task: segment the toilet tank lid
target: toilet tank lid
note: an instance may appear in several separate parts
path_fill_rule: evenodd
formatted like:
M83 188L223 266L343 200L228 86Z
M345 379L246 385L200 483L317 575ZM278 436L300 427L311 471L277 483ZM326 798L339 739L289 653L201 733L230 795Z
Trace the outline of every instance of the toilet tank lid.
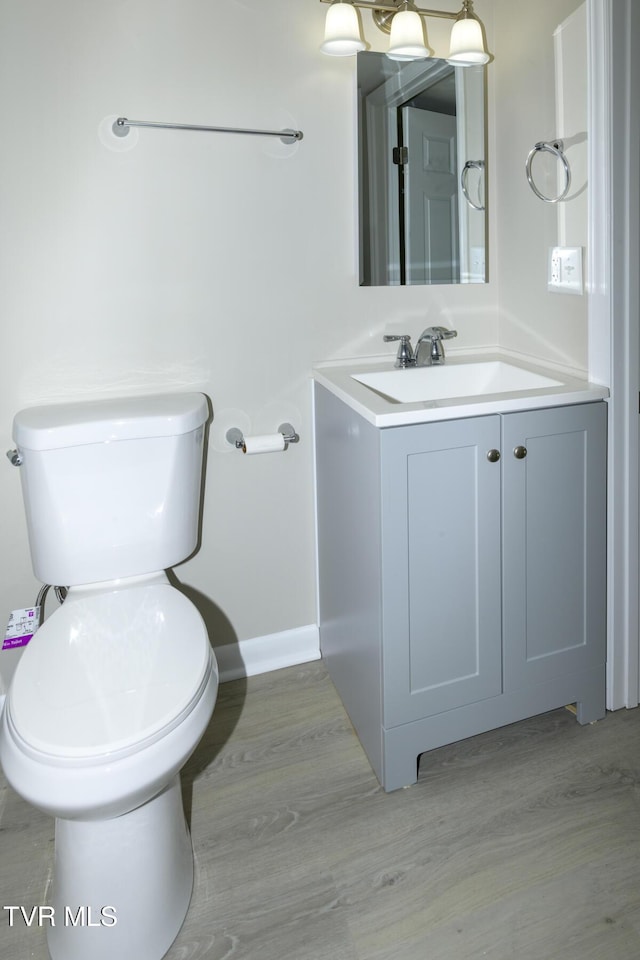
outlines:
M13 438L20 449L43 450L110 441L183 435L197 429L207 420L209 413L207 398L203 393L169 393L165 394L47 405L27 408L15 415L13 426Z

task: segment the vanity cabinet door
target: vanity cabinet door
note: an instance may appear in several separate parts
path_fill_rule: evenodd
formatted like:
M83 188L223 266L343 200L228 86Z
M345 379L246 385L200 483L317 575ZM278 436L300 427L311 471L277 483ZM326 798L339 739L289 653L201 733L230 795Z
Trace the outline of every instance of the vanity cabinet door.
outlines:
M381 440L382 615L384 708L383 725L388 728L499 695L502 690L501 643L500 528L500 462L492 452L500 449L500 416L465 419L383 430Z
M503 622L505 691L512 692L563 676L573 676L604 663L606 633L606 403L595 403L503 415L502 467L503 473Z

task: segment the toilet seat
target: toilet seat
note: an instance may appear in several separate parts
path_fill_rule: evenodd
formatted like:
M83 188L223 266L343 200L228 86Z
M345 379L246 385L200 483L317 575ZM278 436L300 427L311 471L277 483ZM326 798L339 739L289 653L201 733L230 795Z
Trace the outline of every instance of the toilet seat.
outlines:
M54 765L76 766L110 763L138 751L161 738L180 724L198 703L210 679L215 663L203 620L193 604L167 582L154 582L85 593L72 591L63 605L45 621L25 650L15 674L6 703L7 718L12 734L27 754Z

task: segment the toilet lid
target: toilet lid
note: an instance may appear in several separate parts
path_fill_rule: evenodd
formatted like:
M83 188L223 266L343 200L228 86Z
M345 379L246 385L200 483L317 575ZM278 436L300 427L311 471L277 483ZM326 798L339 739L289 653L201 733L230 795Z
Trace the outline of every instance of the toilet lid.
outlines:
M8 701L14 729L30 748L60 759L112 759L115 753L133 752L177 725L196 703L212 671L211 649L203 620L191 601L167 583L154 583L89 594L70 594L62 606L44 622L24 651L11 685Z

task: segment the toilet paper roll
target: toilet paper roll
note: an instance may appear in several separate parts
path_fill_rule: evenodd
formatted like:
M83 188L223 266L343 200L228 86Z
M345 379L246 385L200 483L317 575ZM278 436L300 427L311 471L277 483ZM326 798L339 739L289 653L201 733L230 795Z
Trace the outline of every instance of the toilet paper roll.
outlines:
M285 450L285 440L282 433L250 436L245 436L242 449L245 454L257 454L273 452L279 452Z

